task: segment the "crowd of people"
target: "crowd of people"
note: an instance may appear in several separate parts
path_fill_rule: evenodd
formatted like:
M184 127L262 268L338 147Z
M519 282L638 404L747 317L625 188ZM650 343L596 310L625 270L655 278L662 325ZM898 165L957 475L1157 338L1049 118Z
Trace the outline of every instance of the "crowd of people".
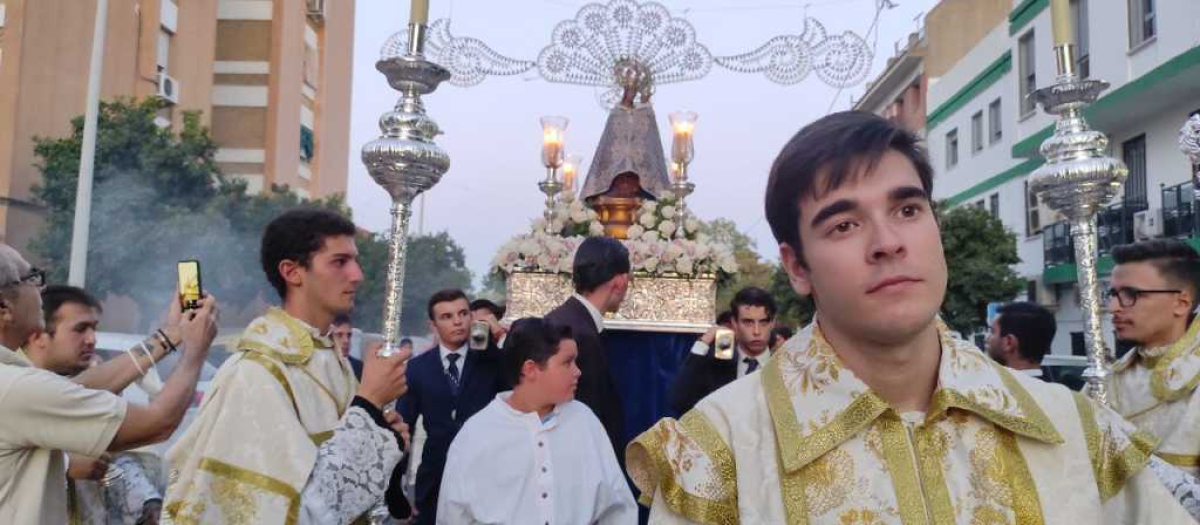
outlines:
M504 307L450 288L431 295L426 311L433 344L421 349L405 338L395 356L381 356L375 342L353 357L351 310L361 280L354 224L336 213L303 208L286 212L267 225L261 241L262 271L281 302L250 323L217 373L194 419L180 429L217 330L219 302L208 294L192 309L173 299L161 325L118 357L101 360L95 346L102 305L83 288L45 284L45 275L9 246L0 245L0 524L346 524L385 519L418 524L634 524L640 517L659 524L774 523L884 524L889 523L1194 523L1200 495L1200 323L1193 322L1200 289L1200 254L1182 241L1156 240L1115 248L1107 305L1118 338L1134 347L1112 367L1107 407L1080 393L1084 378L1042 364L1056 335L1055 315L1039 305L1018 301L999 308L982 350L959 338L938 319L949 277L932 202L933 171L916 137L873 115L845 111L807 125L784 148L769 174L765 211L795 294L814 298L816 317L796 333L777 322L777 301L763 288L743 287L685 354L667 385L670 414L626 444L626 412L612 369L604 320L623 303L631 283L629 252L617 239L596 236L581 243L573 260L573 296L544 316L503 323ZM717 350L718 329L734 332L731 356ZM145 448L177 435L164 458ZM472 323L485 327L486 343L474 344ZM166 359L174 364L165 382L155 366ZM146 393L147 404L127 400L134 388Z

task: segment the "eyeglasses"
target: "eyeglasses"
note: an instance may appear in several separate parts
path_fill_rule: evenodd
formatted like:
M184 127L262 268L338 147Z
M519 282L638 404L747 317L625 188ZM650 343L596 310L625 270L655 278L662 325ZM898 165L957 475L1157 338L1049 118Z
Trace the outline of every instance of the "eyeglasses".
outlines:
M1118 288L1113 288L1107 291L1106 298L1110 300L1116 298L1120 306L1128 308L1135 305L1140 296L1148 294L1181 293L1183 290L1173 289L1141 289L1133 287L1122 287Z
M41 290L45 287L45 272L37 267L31 267L30 272L25 276L20 278L14 282L8 283L2 286L4 287L26 284L31 284Z

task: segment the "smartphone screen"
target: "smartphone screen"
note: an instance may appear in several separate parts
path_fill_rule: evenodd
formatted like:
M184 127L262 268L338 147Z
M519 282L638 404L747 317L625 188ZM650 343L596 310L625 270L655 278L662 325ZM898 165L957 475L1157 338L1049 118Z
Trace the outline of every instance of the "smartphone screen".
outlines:
M203 293L202 288L199 262L195 260L187 260L178 262L178 291L182 308L185 309L191 309L198 308Z

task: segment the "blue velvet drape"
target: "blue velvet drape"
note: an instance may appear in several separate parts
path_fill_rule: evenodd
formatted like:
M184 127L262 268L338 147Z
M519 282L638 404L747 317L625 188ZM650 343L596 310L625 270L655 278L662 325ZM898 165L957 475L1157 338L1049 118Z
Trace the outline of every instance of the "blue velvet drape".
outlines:
M624 414L624 436L618 453L624 466L624 446L630 441L663 417L679 417L669 404L669 390L696 338L697 334L684 334L607 330L601 334L609 358L610 371L618 389ZM639 507L641 525L647 523L648 509ZM637 489L630 483L636 499Z

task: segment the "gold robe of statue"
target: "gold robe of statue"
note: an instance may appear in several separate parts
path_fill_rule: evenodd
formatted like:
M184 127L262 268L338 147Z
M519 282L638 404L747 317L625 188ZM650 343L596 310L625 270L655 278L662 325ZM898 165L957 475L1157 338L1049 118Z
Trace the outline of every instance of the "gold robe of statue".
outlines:
M332 341L317 330L274 307L267 314L254 320L217 374L201 406L199 415L168 453L169 475L163 518L176 525L195 524L297 524L301 511L300 497L316 462L319 444L330 438L357 391L357 382L348 364L333 348Z
M1200 323L1194 320L1185 335L1169 346L1157 348L1136 348L1128 353L1114 365L1110 383L1109 395L1115 410L1125 418L1162 441L1154 454L1195 476L1200 472L1200 390L1196 389L1200 380Z
M664 419L631 443L626 454L629 474L642 492L642 502L652 505L650 524L811 524L815 525L1014 524L1194 524L1152 471L1143 468L1154 445L1153 439L1079 394L999 366L968 343L952 338L942 325L939 382L928 412L899 414L844 366L819 331L811 326L789 341L761 372L747 376L710 395L679 420Z

